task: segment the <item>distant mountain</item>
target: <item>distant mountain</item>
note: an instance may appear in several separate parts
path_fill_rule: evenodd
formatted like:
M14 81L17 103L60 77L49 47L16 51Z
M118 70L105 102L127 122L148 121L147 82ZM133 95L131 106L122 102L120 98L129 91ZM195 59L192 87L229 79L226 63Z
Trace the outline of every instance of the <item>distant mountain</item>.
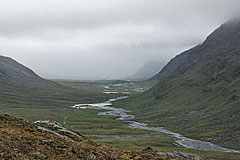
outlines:
M21 64L14 60L8 57L0 56L0 82L1 84L12 85L23 85L27 86L38 87L55 86L56 84L50 81L44 79L39 76L30 69Z
M131 75L123 79L126 79L124 80L137 81L141 81L149 79L155 75L163 68L165 64L163 62L157 61L150 61L146 63L138 70L138 71Z
M127 102L128 109L133 110L138 113L137 118L151 121L153 125L162 126L189 136L208 141L222 145L240 149L240 102L240 20L234 19L222 25L211 34L207 38L203 43L189 50L182 53L171 60L153 79L160 81L153 88L139 96L133 98Z

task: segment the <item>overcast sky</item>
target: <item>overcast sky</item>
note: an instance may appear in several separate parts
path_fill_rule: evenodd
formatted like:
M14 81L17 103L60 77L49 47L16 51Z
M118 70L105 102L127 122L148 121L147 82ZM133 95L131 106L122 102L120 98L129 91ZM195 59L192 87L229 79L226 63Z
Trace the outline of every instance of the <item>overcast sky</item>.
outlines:
M232 16L238 14L240 9L240 0L0 0L0 54L11 57L32 69L41 76L45 78L72 79L116 79L124 77L134 72L146 62L152 60L159 60L160 63L166 63L177 54L204 41L207 35Z

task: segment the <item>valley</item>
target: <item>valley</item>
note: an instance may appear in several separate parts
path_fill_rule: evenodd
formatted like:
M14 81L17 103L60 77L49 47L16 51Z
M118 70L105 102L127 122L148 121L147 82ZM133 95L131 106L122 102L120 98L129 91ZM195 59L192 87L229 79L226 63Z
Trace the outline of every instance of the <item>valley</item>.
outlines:
M157 68L162 68L162 64L145 64L139 71L123 80L48 80L39 76L32 70L9 57L0 56L0 158L18 160L19 156L24 159L101 159L105 160L128 159L192 160L200 160L204 159L215 160L240 160L240 154L240 50L240 19L231 19L220 26L207 37L205 41L196 46L181 53L173 58L155 75ZM132 79L137 81L129 81Z
M120 97L108 100L108 101L102 103L88 104L77 104L71 107L74 109L80 109L84 110L87 109L106 110L106 112L99 112L98 115L101 116L112 116L117 117L116 120L120 120L124 121L129 124L129 128L133 128L145 130L154 131L167 134L169 136L175 138L177 143L182 146L186 148L190 148L195 149L210 151L218 151L227 152L240 153L240 151L223 148L208 142L199 141L184 137L183 135L166 130L162 127L148 127L147 124L133 121L131 120L135 119L135 116L130 114L131 111L128 111L121 108L116 108L112 107L112 102L119 101L119 100L129 98L126 96L124 97Z
M66 87L58 91L59 96L54 92L50 90L44 92L41 90L35 90L34 94L27 96L32 96L31 101L27 100L23 101L21 99L28 95L18 94L22 91L11 93L14 97L19 97L20 105L15 105L16 101L14 103L10 102L4 102L12 107L7 108L1 105L1 112L24 118L33 122L39 120L50 120L58 122L68 128L97 142L121 149L129 149L140 150L149 146L155 150L169 152L178 151L198 155L202 157L213 158L225 157L225 159L230 156L234 159L238 159L239 155L238 153L233 153L223 152L218 150L212 151L197 150L191 147L183 147L177 143L175 137L169 136L169 133L162 129L163 128L148 127L141 123L127 122L133 120L134 110L131 112L126 112L118 106L125 101L124 98L130 97L130 99L143 93L144 91L149 90L154 83L135 82L114 84L111 83L105 84L74 82L54 82ZM44 97L46 93L46 101L37 103L33 101L35 96ZM103 102L111 98L111 100L102 104L97 102ZM45 107L40 107L41 103L45 103ZM110 103L113 103L113 107L109 107ZM93 106L96 109L87 109ZM150 125L155 123L148 121ZM58 97L64 95L66 98ZM30 107L20 107L26 105ZM139 121L138 117L135 117L137 121ZM129 128L129 123L133 126ZM106 92L115 92L113 93L103 93ZM106 108L97 108L102 106ZM123 108L128 108L128 106L124 106ZM120 121L116 120L120 117ZM120 98L115 99L117 97L124 97ZM80 101L83 105L79 104ZM93 104L91 105L85 105L87 104ZM119 99L119 101L114 101Z

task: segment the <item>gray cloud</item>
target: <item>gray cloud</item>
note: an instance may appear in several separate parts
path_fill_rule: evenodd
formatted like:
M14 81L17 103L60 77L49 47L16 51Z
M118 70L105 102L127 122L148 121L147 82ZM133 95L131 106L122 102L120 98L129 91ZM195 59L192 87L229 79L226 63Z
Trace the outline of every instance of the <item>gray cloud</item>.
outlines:
M36 1L28 0L1 0L0 5L0 50L1 54L12 57L33 69L42 76L46 78L62 78L85 79L122 78L138 69L144 63L153 59L159 59L159 62L167 62L174 56L182 51L202 42L211 31L230 18L239 15L240 5L240 0L197 0L100 0L50 0L40 0Z

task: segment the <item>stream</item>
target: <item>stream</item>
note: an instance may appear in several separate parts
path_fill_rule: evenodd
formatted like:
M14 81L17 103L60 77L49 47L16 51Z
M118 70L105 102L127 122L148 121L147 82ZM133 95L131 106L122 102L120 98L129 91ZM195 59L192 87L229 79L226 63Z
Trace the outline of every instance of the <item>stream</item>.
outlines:
M121 96L123 97L114 98L102 103L84 104L77 104L73 106L72 107L72 108L77 109L95 109L100 110L102 111L98 113L98 115L105 116L112 116L117 117L117 120L121 120L126 122L128 123L130 128L143 129L143 130L154 131L164 133L168 136L173 137L179 145L180 145L186 148L202 150L211 151L218 151L225 152L240 153L240 151L224 148L214 144L208 142L197 140L192 139L185 137L181 134L170 131L167 130L162 127L149 127L148 124L137 122L130 120L135 118L135 116L130 114L131 111L126 110L122 108L118 108L112 107L112 102L128 98L127 96ZM102 110L106 110L103 113Z

